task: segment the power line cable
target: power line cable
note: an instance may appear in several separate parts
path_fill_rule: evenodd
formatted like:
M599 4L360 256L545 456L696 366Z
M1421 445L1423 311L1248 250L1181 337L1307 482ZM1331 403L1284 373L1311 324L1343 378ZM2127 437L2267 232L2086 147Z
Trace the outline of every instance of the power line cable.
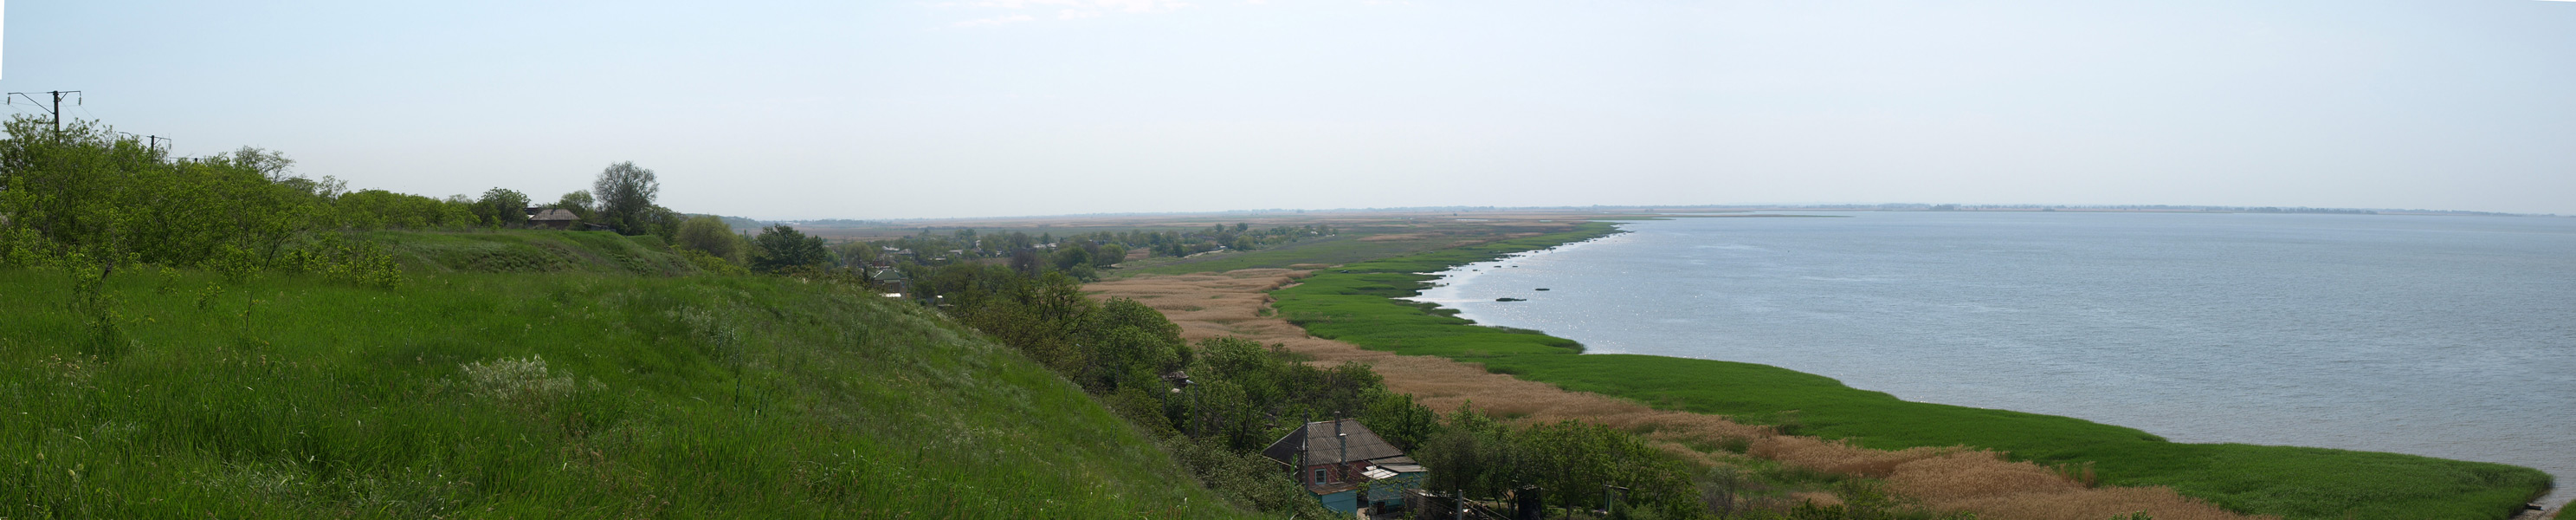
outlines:
M46 110L52 117L51 123L55 131L59 133L62 120L62 112L60 108L60 103L67 93L74 96L76 110L85 104L85 96L82 95L82 91L48 91L43 93L51 95L51 106ZM43 107L44 102L36 99L31 93L12 92L8 94L14 102L14 96L23 96Z

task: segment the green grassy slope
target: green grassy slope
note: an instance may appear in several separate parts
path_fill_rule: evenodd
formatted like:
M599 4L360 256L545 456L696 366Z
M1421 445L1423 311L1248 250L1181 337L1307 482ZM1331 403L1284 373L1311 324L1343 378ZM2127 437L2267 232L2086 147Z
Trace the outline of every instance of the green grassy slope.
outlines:
M668 275L690 274L698 271L685 260L668 252L668 247L656 236L622 236L614 233L537 230L500 230L457 233L404 231L369 232L368 237L386 245L407 270L415 272L476 272L495 273L588 272L617 274Z
M1316 335L1403 354L1438 355L1483 364L1491 370L1573 389L1636 399L1659 407L1728 415L1756 422L1793 425L1802 434L1851 439L1875 448L1965 445L2008 451L2017 459L2047 462L2092 462L2106 485L2166 485L2233 510L2298 518L2504 518L2551 484L2548 475L2528 468L2404 455L2297 447L2171 443L2138 430L2064 417L1903 401L1883 393L1852 389L1832 379L1764 365L1637 355L1582 355L1571 340L1482 326L1388 298L1411 296L1432 276L1419 274L1519 251L1590 238L1611 232L1606 224L1592 224L1579 231L1342 266L1273 293L1282 314Z
M265 276L229 283L206 273L119 273L109 286L119 330L98 342L60 272L0 269L0 422L0 518L618 517L1221 518L1248 516L1207 493L1165 454L1091 398L1040 366L919 309L856 291L774 277L648 277L577 274L420 273L398 290L361 289L303 277ZM486 242L541 248L556 237L536 232L532 238L440 237L394 246L429 256Z

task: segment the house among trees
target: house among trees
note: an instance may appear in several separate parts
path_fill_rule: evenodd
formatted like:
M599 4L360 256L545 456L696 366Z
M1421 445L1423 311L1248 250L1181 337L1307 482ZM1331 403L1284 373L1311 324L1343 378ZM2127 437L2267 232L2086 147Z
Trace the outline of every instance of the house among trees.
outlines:
M528 219L528 225L532 228L557 229L570 229L574 224L579 222L580 218L572 211L565 209L533 208L526 208Z
M1422 487L1427 475L1425 468L1356 420L1310 422L1287 434L1263 450L1263 455L1291 469L1307 490L1327 508L1340 513L1352 513L1364 506L1379 511L1402 504L1405 491Z
M891 298L900 298L911 292L909 288L909 280L900 270L889 267L873 269L867 272L867 280L879 290L884 291L884 295Z

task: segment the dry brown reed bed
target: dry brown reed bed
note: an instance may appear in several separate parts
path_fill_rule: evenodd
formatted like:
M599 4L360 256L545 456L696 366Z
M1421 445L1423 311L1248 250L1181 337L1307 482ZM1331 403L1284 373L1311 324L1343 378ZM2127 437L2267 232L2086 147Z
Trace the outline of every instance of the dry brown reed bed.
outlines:
M1815 438L1780 435L1766 427L1737 424L1721 416L1653 409L1626 399L1560 389L1555 386L1486 372L1479 366L1431 356L1403 356L1307 336L1303 329L1267 313L1270 290L1290 284L1308 272L1283 269L1249 269L1224 273L1135 277L1092 284L1085 289L1098 298L1127 297L1158 309L1180 326L1189 340L1235 335L1282 346L1327 365L1356 361L1374 366L1390 389L1411 394L1429 407L1445 412L1469 403L1484 411L1535 421L1580 420L1643 433L1665 450L1705 465L1724 464L1731 453L1705 451L1688 447L1744 443L1746 454L1824 472L1884 479L1890 490L1939 510L1974 512L1982 518L2002 520L2101 519L2143 510L2162 520L2258 518L2229 512L2160 487L2090 487L2053 469L2029 463L2005 461L1999 453L1961 448L1915 448L1895 451L1873 450Z

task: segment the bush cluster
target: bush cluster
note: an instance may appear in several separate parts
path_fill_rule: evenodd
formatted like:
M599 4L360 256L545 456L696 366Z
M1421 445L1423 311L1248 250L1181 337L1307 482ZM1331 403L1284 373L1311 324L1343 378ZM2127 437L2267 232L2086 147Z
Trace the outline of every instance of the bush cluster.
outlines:
M401 279L390 257L371 244L352 244L324 231L355 222L379 222L391 214L409 222L447 218L441 210L412 212L399 195L364 192L343 195L341 182L327 177L315 180L286 173L293 162L274 152L250 148L206 158L178 158L93 122L75 122L59 130L32 118L18 117L6 123L7 138L0 141L0 264L112 272L120 267L140 264L197 267L238 275L264 270L317 272L362 285L391 286Z

